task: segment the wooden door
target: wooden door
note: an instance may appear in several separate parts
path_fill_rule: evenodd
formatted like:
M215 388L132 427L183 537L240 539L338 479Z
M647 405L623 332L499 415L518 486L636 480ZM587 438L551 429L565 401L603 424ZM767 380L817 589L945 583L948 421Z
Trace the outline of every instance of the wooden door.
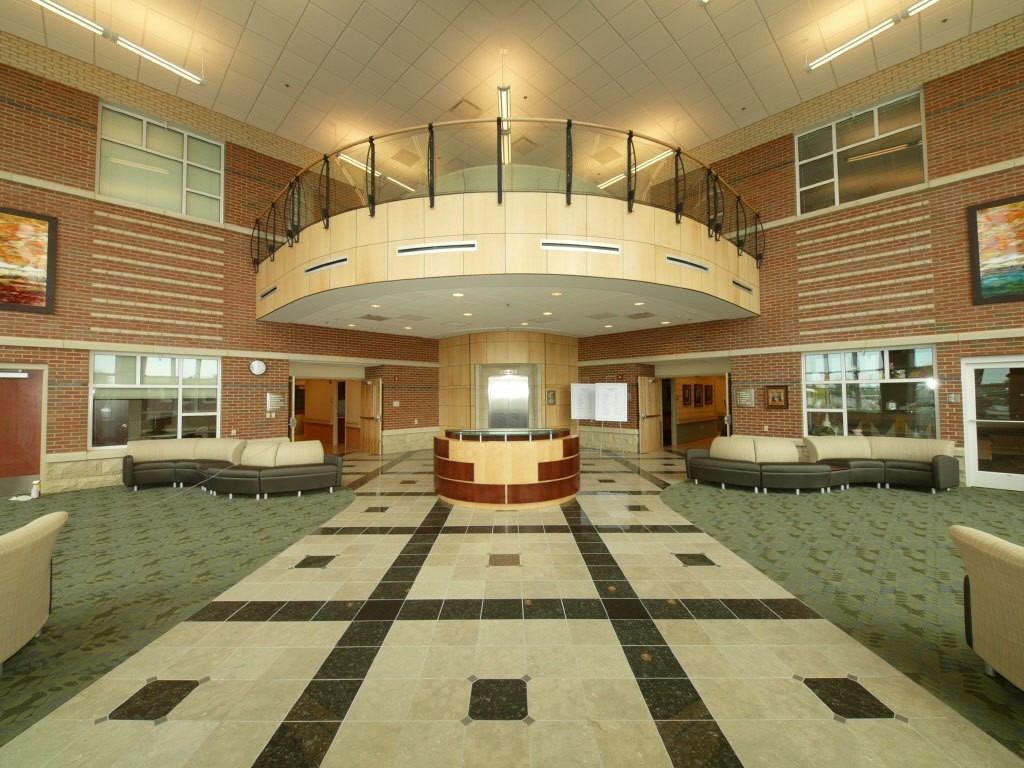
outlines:
M360 415L361 437L361 448L364 452L375 455L379 455L382 449L381 430L381 413L382 405L381 401L382 381L379 377L361 382L361 408Z
M640 452L644 453L659 450L663 447L662 440L663 430L662 397L661 388L662 382L660 378L640 376L638 381L639 430L640 434Z
M28 371L26 377L0 378L0 445L4 446L0 454L0 492L6 495L27 493L31 488L32 481L40 477L42 442L43 370ZM12 371L10 375L18 375Z

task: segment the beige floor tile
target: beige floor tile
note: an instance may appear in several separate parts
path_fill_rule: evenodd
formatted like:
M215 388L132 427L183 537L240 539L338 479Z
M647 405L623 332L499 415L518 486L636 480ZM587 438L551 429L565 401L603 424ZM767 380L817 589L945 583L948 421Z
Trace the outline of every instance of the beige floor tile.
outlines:
M810 761L806 756L803 749L779 727L779 723L772 721L729 720L721 723L720 727L745 768L819 768L829 763Z
M550 766L560 768L602 768L601 757L589 723L537 722L530 726L529 730L532 764L535 768Z
M643 768L668 768L672 765L656 727L653 722L631 722L607 720L593 723L591 730L604 766L643 766Z
M263 677L285 650L281 647L251 647L234 649L210 674L213 679L239 679L254 680Z
M388 768L392 763L404 725L400 723L363 723L345 722L341 726L321 764L321 768Z
M909 724L891 719L887 720L849 720L846 725L862 744L880 754L887 765L903 768L952 768L955 764L945 752L923 736Z
M476 672L476 647L469 645L463 646L434 646L429 648L420 675L424 678L464 678Z
M314 648L291 647L282 649L281 653L266 669L261 678L265 680L282 680L291 679L310 680L333 648L323 646Z
M243 647L286 647L291 646L320 647L334 647L348 626L348 622L327 622L306 621L302 622L267 622L258 627L244 642Z
M525 650L525 661L527 674L535 678L570 678L579 677L575 651L572 645L552 645L548 646L527 646Z
M188 694L168 715L168 720L197 720L222 721L228 719L228 715L238 704L242 700L264 684L246 680L210 680L200 685Z
M477 646L474 674L482 678L518 678L526 674L525 648L521 645L513 646Z
M362 684L346 716L346 721L396 722L405 720L419 681L414 679L366 678Z
M456 582L454 581L449 583L446 597L452 599L470 599L483 598L486 590L486 581L482 580Z
M781 719L799 718L804 719L831 719L833 715L832 711L803 683L794 679L748 678L740 681L742 694L755 696L761 700L774 717Z
M561 619L539 619L525 621L525 641L527 645L538 645L549 646L570 644L572 640L568 621Z
M789 670L791 674L798 675L802 677L846 677L846 672L843 666L827 656L820 646L794 645L769 646L772 652Z
M462 645L477 645L479 630L479 622L469 621L445 621L437 622L431 641L431 646L443 645L447 646Z
M146 679L160 675L166 667L175 662L188 652L189 647L183 646L174 647L168 646L150 645L143 649L109 672L107 676L113 678Z
M214 625L214 629L205 635L202 639L195 643L196 648L219 647L237 648L241 647L248 641L250 637L262 628L264 622L223 622Z
M732 663L722 647L707 645L674 645L670 647L689 678L736 678L740 676L737 669Z
M408 720L458 721L467 716L469 708L471 684L467 678L454 678L424 679L418 681L408 714Z
M428 646L386 646L381 647L366 677L371 678L415 678L420 676L428 650Z
M145 680L140 678L135 680L105 677L98 680L76 696L56 709L49 717L57 719L87 720L91 721L107 715L145 685Z
M911 719L910 726L961 768L1020 768L1022 760L985 734L972 724L958 717L948 718L925 718Z
M626 658L621 646L615 645L606 646L575 646L575 653L580 676L584 678L633 678L633 673Z
M278 723L284 720L309 683L308 679L304 680L296 679L278 680L269 679L260 681L254 685L228 709L224 721L266 721ZM211 685L214 681L202 685Z
M219 724L215 722L177 722L169 721L153 728L152 735L137 742L122 754L118 760L111 764L111 768L138 768L138 766L159 766L163 768L174 768L185 765L190 757L207 741L217 728Z
M411 722L405 724L397 741L397 747L391 768L450 768L464 764L462 759L466 728L462 723L428 722Z
M52 717L44 719L28 730L22 732L3 747L2 762L13 766L35 766L42 765L80 738L84 736L95 727L92 720L77 720L57 719Z
M655 622L666 642L672 645L711 645L712 641L699 622L688 620L657 619Z
M635 679L587 679L582 680L587 708L592 720L650 720L650 715Z
M539 678L530 680L528 687L528 706L530 716L539 721L585 721L590 718L582 682L579 678Z
M845 669L845 674L851 674L861 677L880 677L897 676L901 674L893 667L871 651L849 638L845 643L831 645L822 649L823 654Z
M384 641L382 646L429 646L436 629L437 622L428 620L404 620L393 623Z
M619 646L618 638L609 622L603 619L576 619L568 622L571 639L573 644L578 646L585 645L612 645Z
M526 622L522 620L480 620L479 625L478 645L523 645L525 641Z
M836 768L885 768L888 764L880 758L876 752L856 737L846 725L834 720L824 721L777 721L773 724L798 746L803 752L806 759L816 766L825 765Z
M106 721L90 728L72 742L51 761L51 765L72 768L109 768L115 764L120 757L140 742L147 741L153 736L154 727L151 722L128 721Z
M717 646L736 669L739 677L776 677L791 678L793 673L788 666L773 653L771 648L749 645L742 645L729 647Z
M212 622L193 622L185 621L169 630L149 645L155 647L159 646L168 647L182 646L187 647L195 645L216 628L216 624Z
M167 679L199 679L212 676L213 671L229 657L236 650L232 647L220 646L212 647L196 647L191 649L185 654L164 669L162 676Z
M529 734L529 726L522 722L477 721L472 723L466 728L462 764L466 766L487 766L487 768L531 768Z
M691 681L714 718L721 723L727 720L756 720L773 718L773 714L763 700L741 687L744 683L734 678L692 677Z
M727 646L747 644L760 644L760 640L746 627L740 621L722 619L720 620L699 620L695 622L707 636L713 644Z

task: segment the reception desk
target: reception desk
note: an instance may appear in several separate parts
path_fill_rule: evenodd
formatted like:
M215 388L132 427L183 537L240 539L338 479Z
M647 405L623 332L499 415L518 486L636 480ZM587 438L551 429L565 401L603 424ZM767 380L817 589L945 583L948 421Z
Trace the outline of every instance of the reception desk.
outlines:
M453 504L470 504L477 507L494 508L525 508L549 505L572 499L580 487L579 437L570 434L568 429L477 430L445 430L444 436L434 437L434 488L439 497Z

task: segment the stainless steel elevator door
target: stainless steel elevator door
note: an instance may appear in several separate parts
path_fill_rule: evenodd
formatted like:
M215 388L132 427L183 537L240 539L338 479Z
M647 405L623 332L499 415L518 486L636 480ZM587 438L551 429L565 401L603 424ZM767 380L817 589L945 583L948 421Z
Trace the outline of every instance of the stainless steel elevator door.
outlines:
M530 424L529 413L529 377L506 374L488 377L487 393L488 397L488 429L529 428Z

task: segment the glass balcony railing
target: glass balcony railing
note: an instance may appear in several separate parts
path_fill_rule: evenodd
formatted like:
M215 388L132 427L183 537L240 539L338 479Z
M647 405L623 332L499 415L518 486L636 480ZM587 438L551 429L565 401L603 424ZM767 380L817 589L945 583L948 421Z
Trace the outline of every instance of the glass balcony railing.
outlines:
M499 203L508 192L543 192L564 194L569 204L575 195L605 196L624 201L631 212L636 203L674 212L678 224L684 217L706 225L709 237L724 238L760 264L765 254L765 238L759 215L714 171L686 153L652 138L592 124L550 119L514 119L504 123L498 119L458 121L411 128L343 146L298 174L254 223L249 252L254 270L281 247L298 241L304 229L317 223L327 228L333 215L365 207L373 216L377 205L413 198L435 198L440 195L493 192Z

